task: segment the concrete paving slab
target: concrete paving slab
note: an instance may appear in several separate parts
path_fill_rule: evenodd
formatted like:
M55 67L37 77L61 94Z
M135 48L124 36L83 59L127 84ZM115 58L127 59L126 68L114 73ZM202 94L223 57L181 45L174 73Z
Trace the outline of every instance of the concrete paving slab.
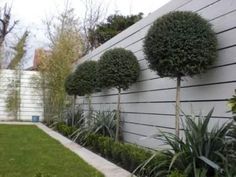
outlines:
M36 124L38 123L28 122L24 122L10 121L11 122L4 121L0 121L0 124L6 124L11 125L9 124L16 125L31 125Z
M63 145L75 153L92 166L101 172L105 175L105 177L134 177L134 175L132 176L132 174L125 170L112 163L98 155L90 151L74 142L51 129L41 123L36 123L35 125L46 133L53 138L57 140Z

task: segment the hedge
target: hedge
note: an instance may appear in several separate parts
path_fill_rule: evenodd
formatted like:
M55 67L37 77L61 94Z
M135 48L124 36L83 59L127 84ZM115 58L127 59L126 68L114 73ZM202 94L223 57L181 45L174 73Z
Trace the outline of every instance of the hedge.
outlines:
M114 141L112 138L106 137L99 135L94 134L90 134L87 138L87 140L85 146L87 147L94 152L99 154L103 157L131 172L132 172L138 167L146 161L152 156L153 156L154 152L139 147L131 144L122 143ZM154 177L157 172L156 170L155 172L155 167L159 164L162 159L166 157L160 153L157 153L157 154L146 167L138 170L135 174L136 175L142 177L146 176L150 177Z
M121 167L132 173L135 169L135 175L138 177L154 177L161 171L156 171L156 167L167 158L161 152L148 150L131 144L118 142L111 138L96 134L91 134L85 133L86 141L79 141L82 139L77 139L76 143L81 144L92 151L98 154ZM57 131L65 136L69 137L76 129L68 126L64 123L58 123L56 127ZM173 171L170 176L178 177L182 177L178 171ZM148 164L144 167L143 165L149 158L153 157ZM167 174L163 174L163 177L167 177ZM166 166L165 169L169 169L169 166Z

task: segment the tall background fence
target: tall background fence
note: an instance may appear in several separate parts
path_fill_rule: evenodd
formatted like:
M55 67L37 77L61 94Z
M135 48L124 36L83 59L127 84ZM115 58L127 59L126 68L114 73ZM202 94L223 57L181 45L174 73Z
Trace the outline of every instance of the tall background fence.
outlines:
M131 51L137 56L141 69L140 76L137 83L133 85L130 89L122 92L121 96L122 126L124 141L150 148L155 148L162 143L156 139L144 138L156 133L160 130L170 132L174 132L175 118L175 98L176 80L165 78L161 78L149 69L143 53L143 40L149 28L157 18L171 11L192 11L199 14L211 23L219 41L218 50L218 56L217 60L207 73L191 78L183 78L181 93L181 98L182 110L188 114L192 112L199 113L200 111L205 114L214 107L213 117L211 121L211 125L218 123L221 124L231 119L231 114L227 112L227 99L232 96L236 87L236 0L172 0L171 2L151 14L116 36L80 60L80 62L87 60L98 60L101 55L110 48L122 47ZM92 95L92 106L94 110L111 110L116 109L117 93L116 89L109 89ZM82 105L83 110L88 110L88 100L84 97L79 97L76 103Z
M19 108L17 112L17 116L17 120L22 121L32 121L32 116L39 116L40 120L43 120L43 103L41 95L38 90L38 89L35 88L36 84L35 86L33 79L35 75L36 76L40 73L33 71L21 71L19 86L18 91L19 89L20 101ZM16 118L16 117L7 111L7 108L6 101L10 91L13 87L12 83L18 79L18 78L15 73L17 71L11 70L1 70L0 73L0 121L4 121L15 120Z

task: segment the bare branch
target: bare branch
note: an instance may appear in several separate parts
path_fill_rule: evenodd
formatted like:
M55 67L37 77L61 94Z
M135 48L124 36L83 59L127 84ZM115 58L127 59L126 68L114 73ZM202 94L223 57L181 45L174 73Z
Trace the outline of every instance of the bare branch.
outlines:
M7 30L6 34L10 33L18 23L20 21L17 20L15 21L14 21L13 25Z
M98 24L105 19L103 16L105 17L105 11L103 7L103 3L102 2L98 3L92 0L80 0L83 2L85 9L84 16L82 20L82 28L84 36L85 44L85 54L91 50L96 47L93 42L92 43L89 39L89 35L90 31L94 31L96 28L97 24Z
M6 3L3 9L3 12L1 9L0 14L0 21L2 25L0 29L0 47L1 47L4 41L6 36L14 29L18 22L19 21L14 21L13 25L9 27L11 18L11 12L12 6L8 7Z
M51 19L46 19L45 23L47 30L47 34L49 38L49 39L54 46L55 43L55 38L53 34L52 26L52 22L54 18L55 17L51 17Z

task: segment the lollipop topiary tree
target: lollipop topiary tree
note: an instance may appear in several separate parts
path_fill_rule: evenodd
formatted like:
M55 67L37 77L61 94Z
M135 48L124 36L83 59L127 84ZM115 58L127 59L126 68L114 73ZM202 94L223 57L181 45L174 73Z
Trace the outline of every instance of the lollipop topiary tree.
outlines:
M144 43L144 52L149 63L149 68L157 72L160 77L164 77L177 78L176 99L176 119L175 123L176 129L176 135L179 136L179 125L180 103L180 97L181 77L188 76L192 77L197 74L200 74L206 71L210 65L212 65L217 56L217 40L215 34L210 25L207 21L197 14L192 12L175 11L177 12L171 12L157 19L151 27L148 32L145 38Z
M80 92L81 96L88 95L89 95L94 92L97 87L97 62L95 61L87 61L79 65L75 71L75 77L79 78L78 87L80 88Z
M110 88L115 87L118 91L117 113L116 118L116 141L118 141L120 136L120 96L122 88L124 90L128 89L130 85L136 82L138 78L140 69L138 62L134 54L130 51L126 50L122 48L114 48L116 49L111 49L105 52L101 57L98 63L98 77L100 85L103 88Z
M76 96L80 94L79 93L77 82L78 83L75 77L75 75L76 74L72 73L68 75L66 79L64 84L65 90L68 95L72 95L74 96L73 99L73 103L72 118L72 127L74 124L74 118L75 108Z
M97 62L95 61L87 61L79 65L75 71L75 77L78 78L78 82L77 85L80 91L80 96L88 95L89 105L89 113L88 117L90 117L92 111L91 104L91 95L97 88Z

